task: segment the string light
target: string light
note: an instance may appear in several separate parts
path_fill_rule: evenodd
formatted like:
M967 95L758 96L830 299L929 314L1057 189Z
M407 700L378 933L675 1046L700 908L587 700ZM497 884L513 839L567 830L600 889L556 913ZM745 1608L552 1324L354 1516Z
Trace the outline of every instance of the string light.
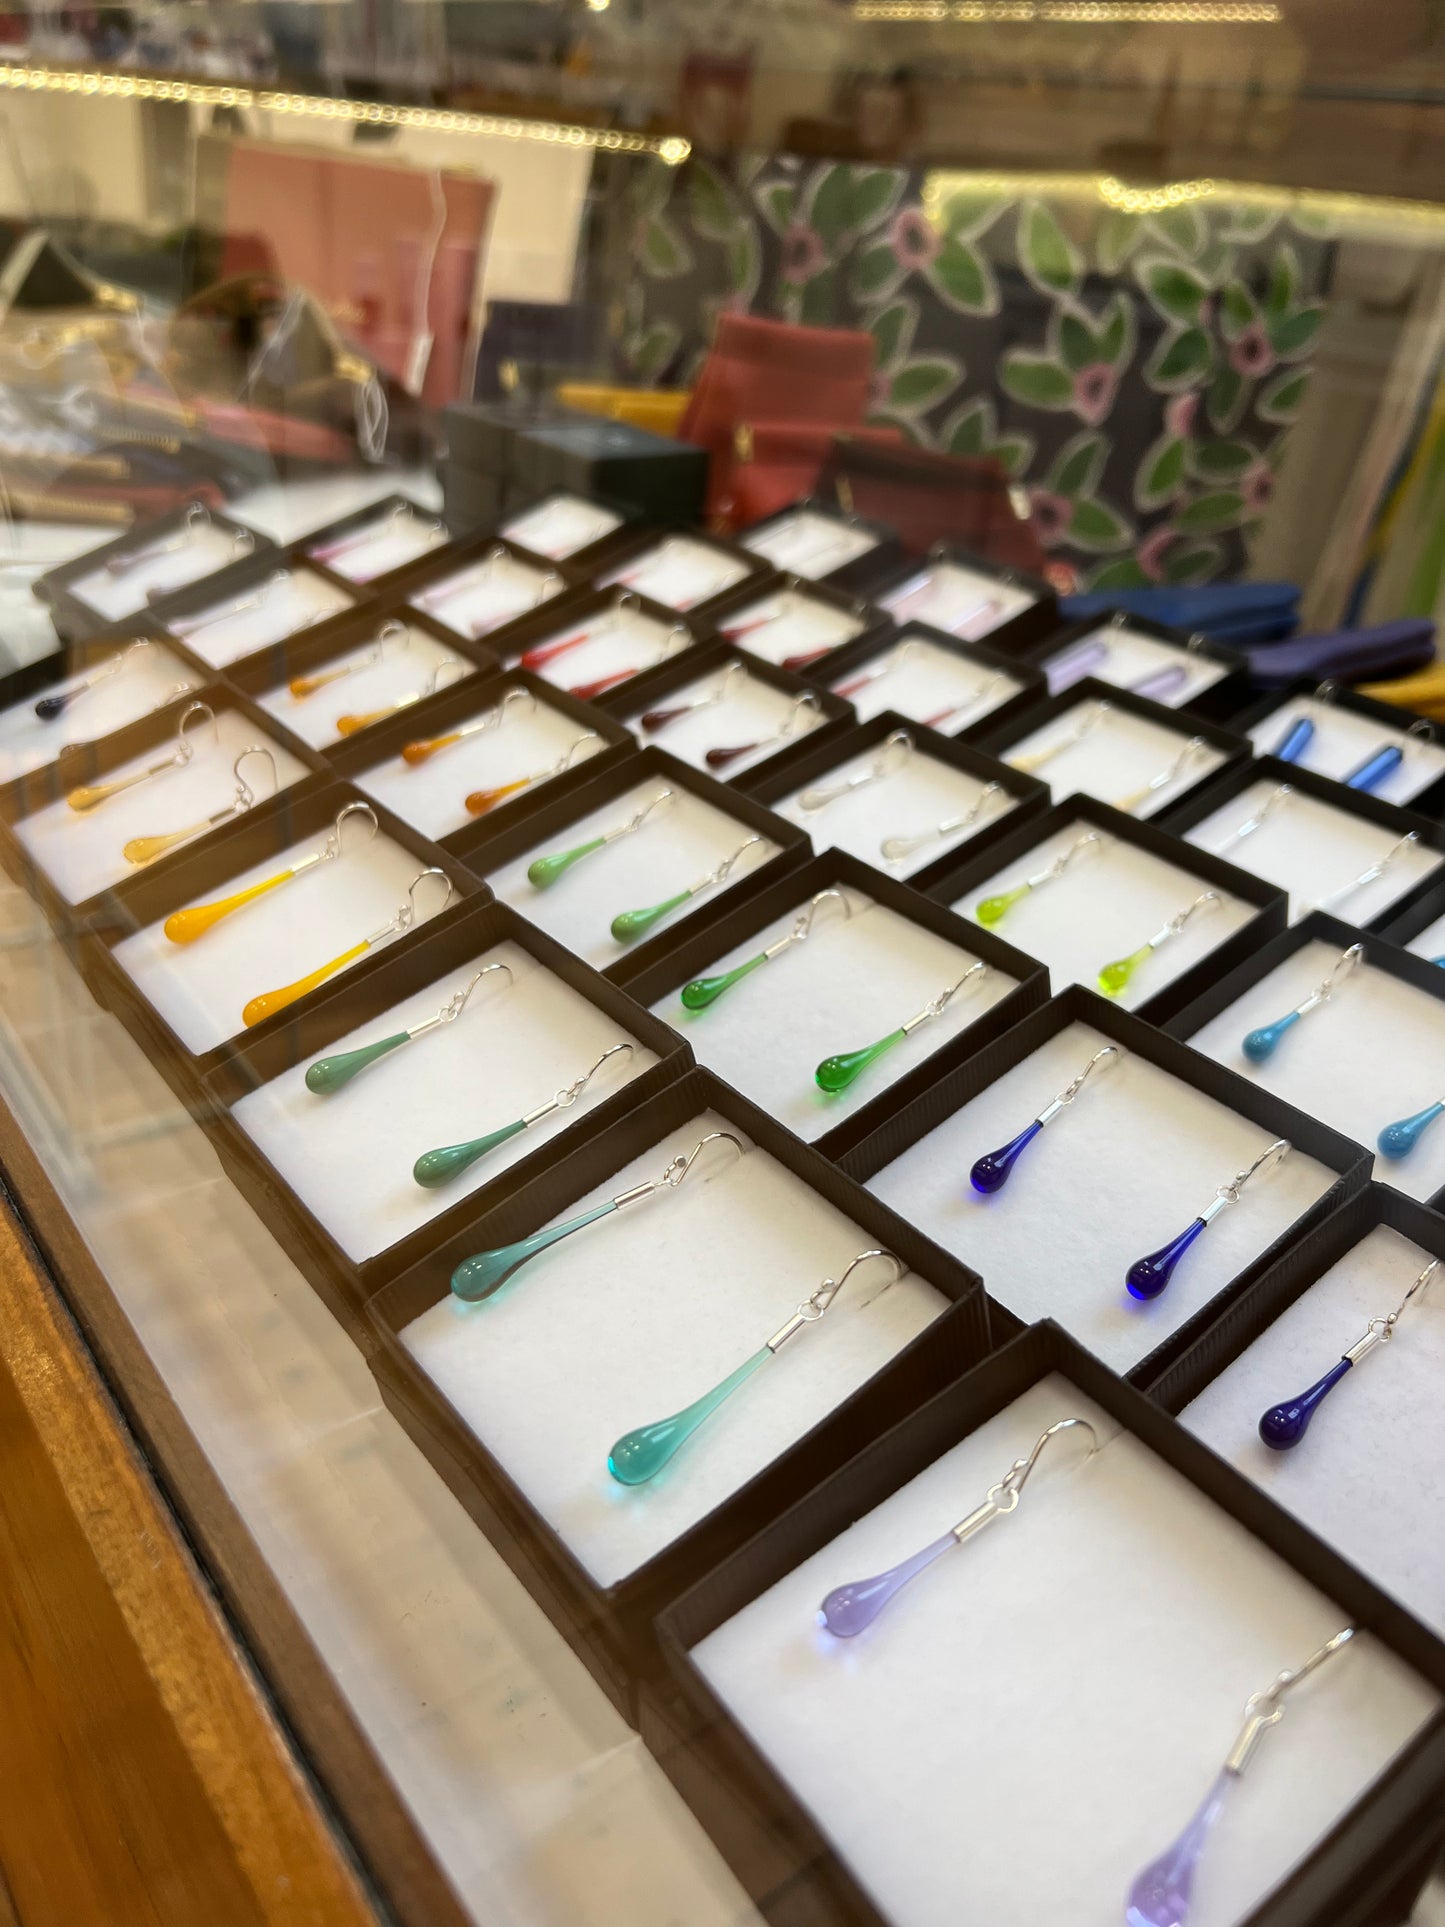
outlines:
M1216 182L1208 178L1167 184L1154 188L1129 187L1112 176L1102 176L1097 184L1100 197L1110 206L1129 213L1156 213L1213 196L1216 192Z

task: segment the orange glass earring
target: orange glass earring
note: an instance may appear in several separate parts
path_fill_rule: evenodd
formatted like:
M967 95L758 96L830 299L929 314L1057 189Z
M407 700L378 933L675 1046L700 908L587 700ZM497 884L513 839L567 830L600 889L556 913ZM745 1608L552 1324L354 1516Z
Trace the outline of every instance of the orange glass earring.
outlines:
M349 820L364 821L369 825L368 843L375 838L379 827L375 812L368 803L354 802L345 805L336 817L325 844L318 850L255 884L222 899L180 910L168 917L163 927L165 936L173 943L189 945L225 917L293 879L345 854L344 827Z

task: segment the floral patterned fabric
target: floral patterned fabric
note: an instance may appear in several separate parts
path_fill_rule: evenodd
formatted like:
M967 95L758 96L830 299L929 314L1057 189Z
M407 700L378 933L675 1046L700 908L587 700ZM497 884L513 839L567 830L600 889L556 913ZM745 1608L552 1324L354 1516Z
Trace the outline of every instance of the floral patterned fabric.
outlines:
M691 380L724 308L816 325L869 329L879 345L871 421L898 427L913 442L961 455L993 454L1027 490L1060 587L1105 589L1214 580L1240 572L1271 495L1284 440L1303 400L1333 257L1328 234L1300 213L1206 200L1143 216L1072 202L947 191L926 210L923 173L863 164L814 162L784 156L751 161L730 172L702 161L640 175L634 205L633 260L621 350L625 375L642 383Z

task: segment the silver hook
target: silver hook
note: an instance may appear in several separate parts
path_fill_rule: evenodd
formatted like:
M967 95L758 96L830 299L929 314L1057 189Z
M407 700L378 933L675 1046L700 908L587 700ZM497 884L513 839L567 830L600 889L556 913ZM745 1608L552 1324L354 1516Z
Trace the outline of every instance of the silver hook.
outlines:
M807 1325L823 1319L856 1268L878 1259L887 1260L893 1267L892 1275L882 1289L886 1290L903 1276L906 1268L895 1254L881 1248L874 1248L855 1255L836 1281L826 1277L810 1296L801 1302L783 1326L766 1341L766 1348L774 1354L792 1337Z
M1358 1362L1378 1345L1388 1342L1392 1338L1402 1316L1412 1301L1426 1290L1440 1267L1440 1259L1433 1259L1421 1270L1405 1293L1400 1303L1392 1313L1371 1320L1363 1337L1343 1355L1352 1365Z
M373 841L379 832L379 822L374 809L369 803L354 801L344 805L335 817L322 854L323 861L344 856L344 824L353 817L367 821L371 829L366 843Z
M189 545L201 528L209 526L211 519L209 510L200 502L193 502L186 508L178 534L170 539L162 537L137 549L123 552L106 560L103 566L105 572L114 575L123 574L144 563L168 554L175 553Z
M1179 935L1197 913L1222 905L1222 899L1216 891L1210 889L1200 893L1184 910L1169 919L1157 938L1149 940L1151 948L1170 937Z
M1302 1017L1330 1000L1363 961L1365 952L1363 943L1355 943L1345 950L1336 961L1330 973L1303 1002L1295 1007L1293 1015Z
M606 844L636 832L656 810L669 808L676 800L676 793L668 787L654 797L624 824L612 831L605 833L601 840Z
M1340 683L1335 679L1327 679L1318 684L1314 692L1314 699L1321 703L1330 704L1336 701L1340 694Z
M725 880L731 873L736 864L750 847L761 844L763 840L761 834L755 833L747 838L707 876L695 887L692 894Z
M880 854L889 862L901 860L928 843L960 830L969 828L995 799L1006 794L1001 784L992 780L984 788L968 811L962 815L945 820L925 831L911 835L885 838L880 843Z
M1214 853L1221 854L1233 844L1243 840L1254 833L1266 822L1273 812L1295 794L1293 786L1288 784L1280 784L1272 791L1255 815L1229 833L1219 845L1215 846Z
M1025 1457L1016 1460L1002 1478L989 1491L981 1505L950 1529L951 1535L960 1545L999 1516L1005 1516L1017 1508L1024 1487L1052 1439L1077 1427L1088 1433L1091 1444L1083 1463L1087 1464L1100 1449L1097 1432L1090 1422L1079 1418L1068 1418L1054 1423L1041 1434Z
M241 774L241 766L249 757L256 756L264 757L270 767L272 783L271 793L274 797L279 785L278 773L274 755L270 748L261 744L251 744L242 749L233 762L233 774L236 784L236 808L243 810L251 808L256 800L254 792Z
M409 886L406 899L389 922L365 938L361 947L369 948L393 936L402 934L413 928L422 919L418 908L417 892L428 877L440 879L446 886L445 895L433 914L439 914L448 907L454 892L454 886L450 877L439 866L430 866L418 873Z
M576 1102L588 1085L608 1062L620 1053L630 1057L636 1048L632 1042L620 1042L607 1048L591 1067L569 1085L557 1091L550 1101L520 1119L524 1127L530 1127L556 1111L568 1109Z
M1103 1047L1093 1055L1083 1069L1045 1108L1036 1121L1041 1125L1046 1125L1064 1109L1073 1103L1093 1073L1101 1067L1112 1070L1122 1058L1123 1053L1118 1046L1110 1044Z
M792 931L766 954L771 955L784 946L804 942L811 936L818 911L826 901L834 901L842 906L844 922L851 919L854 907L852 902L843 891L835 886L831 886L814 894L796 918Z
M189 763L196 751L189 738L194 719L210 723L213 731L213 745L219 746L219 727L215 713L209 704L197 701L188 705L178 720L176 762L182 765Z
M1033 876L1025 879L1025 887L1032 889L1062 876L1080 856L1092 849L1102 850L1112 840L1101 832L1093 830L1082 835L1040 872Z
M1224 1764L1224 1772L1238 1778L1248 1765L1265 1731L1279 1722L1284 1713L1283 1696L1308 1677L1353 1638L1355 1629L1347 1626L1319 1648L1297 1670L1280 1672L1267 1690L1252 1696L1245 1704L1245 1722Z
M706 1134L687 1154L674 1157L658 1179L643 1182L614 1197L611 1202L616 1209L621 1210L634 1203L640 1202L666 1188L675 1189L685 1181L705 1148L715 1141L725 1141L732 1145L739 1158L745 1155L744 1148L740 1140L729 1131L714 1131Z
M1384 877L1406 850L1418 843L1418 832L1409 831L1397 840L1379 859L1347 883L1318 901L1313 907L1319 910L1328 910L1361 888Z
M559 774L571 768L578 751L587 743L600 744L602 739L597 731L588 730L573 741L554 768L554 772Z
M956 982L937 996L916 1015L905 1022L900 1028L906 1036L923 1023L941 1015L956 995L974 978L981 979L989 974L989 966L981 960L976 960Z
M921 645L916 638L908 638L896 644L874 665L860 674L834 685L834 693L846 697L894 673L920 652Z
M429 1019L408 1029L407 1036L411 1041L435 1028L451 1023L461 1016L475 990L484 978L495 972L505 973L509 983L513 982L513 973L510 966L502 962L486 964L474 974L467 984L453 994Z
M811 813L827 806L841 797L892 775L916 750L914 739L906 729L899 728L893 731L886 737L877 755L867 769L832 785L805 788L797 797L797 807L805 813Z
M1291 1143L1283 1138L1275 1140L1248 1166L1236 1172L1233 1178L1217 1188L1215 1198L1200 1216L1207 1225L1226 1205L1238 1202L1245 1187L1254 1176L1283 1162L1292 1149Z
M283 568L275 571L253 592L242 599L229 601L218 610L191 618L182 617L173 619L166 625L172 634L182 639L187 639L263 604L276 588L290 579L290 570Z
M1191 761L1211 747L1202 736L1195 736L1188 739L1169 765L1140 787L1115 801L1113 806L1129 815L1152 795L1168 787L1177 780Z
M1413 738L1426 743L1432 743L1437 739L1434 725L1424 718L1420 718L1411 724L1405 733L1408 738Z
M1005 757L1010 766L1021 773L1031 773L1085 739L1112 711L1112 703L1103 699L1095 699L1086 709L1074 728L1059 738L1032 751Z

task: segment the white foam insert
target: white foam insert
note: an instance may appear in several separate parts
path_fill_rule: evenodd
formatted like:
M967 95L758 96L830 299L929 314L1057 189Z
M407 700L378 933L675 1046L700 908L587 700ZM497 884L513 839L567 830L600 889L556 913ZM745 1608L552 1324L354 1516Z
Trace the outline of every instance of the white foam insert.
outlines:
M1341 954L1336 946L1316 942L1301 947L1189 1039L1192 1046L1372 1149L1382 1128L1445 1097L1445 1003L1387 973L1361 962L1329 1002L1311 1012L1285 1034L1271 1057L1261 1064L1249 1062L1241 1047L1246 1033L1285 1016L1325 981ZM1423 1201L1445 1184L1445 1129L1427 1131L1407 1159L1395 1161L1376 1155L1374 1176Z
M1166 694L1153 698L1168 707L1180 707L1194 700L1230 673L1226 664L1122 624L1106 623L1079 637L1052 655L1043 665L1047 676L1055 662L1062 667L1075 651L1097 642L1107 644L1107 655L1087 670L1087 675L1125 689L1168 669L1184 669L1185 679Z
M1434 961L1445 955L1445 914L1431 922L1405 945L1412 953L1426 957Z
M1293 789L1258 828L1242 839L1232 835L1258 812L1280 785L1266 779L1249 786L1184 833L1187 841L1216 852L1229 862L1289 891L1291 922L1319 906L1384 856L1399 840L1393 831ZM1373 920L1425 878L1439 871L1442 860L1438 852L1419 844L1401 852L1385 875L1328 904L1332 913L1359 926Z
M1000 822L1018 803L1008 794L993 797L972 826L931 839L911 855L891 862L883 857L881 845L888 837L920 834L934 825L968 814L987 787L987 782L915 750L888 775L817 809L804 810L799 799L808 791L828 788L870 768L882 752L882 742L810 778L771 807L781 816L807 830L818 853L839 846L894 877L908 877Z
M1314 722L1314 733L1301 755L1294 759L1298 766L1341 780L1381 749L1393 745L1403 749L1403 762L1369 793L1388 801L1405 804L1445 774L1445 745L1415 737L1373 718L1309 695L1284 700L1248 732L1258 754L1272 753L1301 718Z
M669 786L655 775L573 821L486 877L496 894L595 967L604 969L632 948L613 939L609 924L621 912L649 907L694 884L737 850L751 833L744 824L685 789L674 789L675 801L654 812L640 829L583 859L547 888L538 890L528 881L527 870L535 858L571 849L622 825ZM648 935L669 928L703 903L709 904L754 873L779 847L765 836L743 854L727 880L700 893L656 923Z
M878 599L898 621L917 620L967 639L980 639L1035 603L1034 595L990 576L947 562L930 563Z
M355 604L355 596L309 567L278 568L270 577L170 621L169 630L205 661L218 669L287 638Z
M51 721L36 716L35 702L81 683L129 645L119 644L110 657L96 657L89 666L38 688L0 714L0 783L54 762L64 745L97 740L202 685L199 674L161 644L153 642L130 657L127 663Z
M505 709L497 726L436 752L428 761L412 767L399 752L355 776L358 787L430 837L442 837L478 819L466 809L465 799L472 791L495 788L524 777L547 779L566 754L588 734L587 726L545 703L513 704ZM444 725L418 722L418 737L444 734L497 708L500 698L496 692L480 694L466 716ZM513 803L535 798L537 784L495 806L489 815L498 816ZM574 766L607 746L599 735L577 751Z
M749 653L780 666L797 657L815 659L855 638L865 626L865 618L847 609L841 609L796 590L786 589L765 594L718 620L721 633Z
M146 538L138 537L133 553L140 557L132 566L112 571L102 565L71 580L70 593L109 621L119 621L147 608L152 599L184 587L251 553L255 542L247 535L205 522L189 533L184 545L170 552L145 555ZM177 530L155 538L158 546L177 539Z
M826 1277L837 1279L853 1257L876 1246L873 1238L762 1149L743 1140L746 1156L714 1143L683 1184L606 1218L535 1258L492 1301L470 1307L449 1295L405 1328L402 1342L599 1586L616 1583L668 1546L854 1393L947 1308L941 1292L911 1272L893 1284L881 1261L858 1270L822 1321L794 1337L715 1413L656 1478L639 1488L623 1487L607 1473L607 1454L623 1433L682 1409L756 1352ZM706 1112L682 1126L557 1214L561 1222L660 1173L711 1131L733 1128Z
M460 1017L369 1066L341 1090L326 1096L313 1095L304 1082L310 1058L239 1100L231 1114L348 1256L359 1262L385 1250L550 1141L658 1061L654 1053L517 945L507 942L440 976L315 1054L330 1058L425 1022L488 963L507 964L514 979L485 978ZM588 1070L613 1044L632 1042L633 1054L612 1058L574 1102L493 1151L447 1186L429 1191L413 1181L412 1166L422 1152L474 1138L538 1108Z
M1173 779L1140 801L1137 792L1170 769L1192 739L1187 727L1169 727L1110 705L1077 743L1069 743L1088 715L1100 708L1096 699L1084 696L1040 727L1016 739L1002 754L1006 762L1028 769L1027 759L1063 744L1048 760L1029 771L1048 783L1056 801L1081 792L1123 809L1141 819L1152 817L1225 763L1225 753L1202 739Z
M633 606L604 608L579 622L564 623L546 635L529 642L524 651L513 649L507 654L518 662L552 645L572 644L552 659L541 664L533 672L556 687L572 690L616 674L620 679L656 666L691 644L695 638L684 625L660 622Z
M683 611L706 601L742 580L749 572L745 559L721 549L703 539L676 534L643 550L599 579L600 586L621 585L668 607Z
M457 633L478 640L561 593L565 585L560 575L525 562L503 550L444 575L413 595L414 604Z
M379 509L375 517L329 539L308 546L306 553L346 579L366 584L409 563L449 539L444 523L409 509L399 514L391 507Z
M1022 682L985 664L974 663L932 642L916 630L905 630L897 641L872 659L839 675L829 686L852 703L859 720L867 721L887 708L951 734L973 725L1019 694ZM860 681L874 670L883 670L874 680Z
M1116 1927L1134 1877L1180 1834L1216 1776L1242 1724L1244 1702L1307 1657L1346 1624L1344 1611L1058 1375L1043 1379L708 1636L691 1655L710 1685L792 1789L895 1927L1025 1926ZM1359 1635L1288 1699L1288 1711L1229 1795L1200 1864L1189 1927L1235 1927L1333 1827L1438 1708L1438 1695L1369 1635ZM944 1556L896 1597L865 1635L838 1642L814 1624L819 1602L836 1585L895 1565L957 1523L1053 1421L1087 1417L1106 1443L1090 1462L1072 1433L1052 1441L1015 1513Z
M1303 1293L1179 1415L1185 1425L1437 1631L1445 1631L1445 1436L1445 1296L1433 1280L1404 1313L1393 1339L1360 1362L1328 1396L1300 1446L1281 1453L1263 1445L1257 1423L1268 1408L1298 1395L1327 1372L1371 1324L1395 1311L1431 1256L1393 1229L1378 1225Z
M969 1175L975 1160L1016 1137L1109 1041L1091 1027L1074 1023L1014 1067L870 1180L867 1187L985 1277L991 1294L1026 1322L1051 1316L1114 1369L1126 1373L1185 1323L1291 1227L1333 1184L1337 1175L1298 1149L1253 1179L1184 1256L1163 1294L1147 1303L1129 1295L1124 1278L1131 1264L1182 1233L1227 1182L1273 1142L1271 1134L1132 1052L1098 1066L1073 1102L1029 1144L1004 1189L988 1197L974 1191Z
M797 695L774 688L739 667L728 679L721 699L652 731L638 733L695 767L706 771L708 750L755 745L710 774L728 782L807 736L827 720L819 709L800 705ZM725 672L715 670L656 698L653 706L661 711L694 700L718 688ZM640 720L633 717L633 728L638 729Z
M304 696L294 696L287 678L257 696L258 704L314 748L326 749L344 739L337 725L340 717L387 711L378 721L389 720L390 708L406 696L420 699L432 693L433 678L441 689L449 689L476 672L475 666L427 631L408 623L404 639L387 640L377 655L377 632L338 648L336 654L311 666L300 674L313 677L356 664L346 675Z
M130 838L176 831L203 822L233 801L238 783L232 767L243 748L264 746L275 760L275 790L263 760L251 757L241 771L261 803L311 774L309 768L236 709L217 709L214 737L210 725L199 721L190 732L194 753L189 764L173 768L82 813L72 810L62 797L16 822L13 832L67 902L78 903L138 872L121 852ZM110 783L163 762L175 745L174 735L145 752L99 774L96 783Z
M500 534L533 552L560 560L568 558L622 526L623 518L601 504L570 493L559 492L499 525Z
M781 571L816 580L831 573L877 548L880 539L868 530L803 507L770 522L767 526L747 531L739 538L742 545L766 559Z
M843 892L853 914L845 921L836 900L820 905L811 935L736 984L706 1011L688 1011L675 991L654 1005L655 1013L686 1037L699 1060L800 1136L811 1142L854 1113L970 1027L1017 983L995 969L967 984L938 1016L919 1026L842 1093L829 1096L818 1087L813 1073L823 1057L870 1045L903 1024L960 979L977 957L858 892ZM723 974L788 934L807 899L802 899L786 913L694 974Z
M1098 974L1105 965L1131 954L1212 886L1177 865L1104 834L1106 841L1083 852L1063 875L1039 887L1008 909L996 933L1049 966L1055 990L1075 981L1099 990ZM1115 1002L1133 1009L1206 957L1257 913L1254 906L1220 888L1218 905L1201 908L1181 930L1141 963ZM1094 827L1078 819L1047 836L954 902L952 907L972 919L981 900L1003 893L1044 870Z
M194 942L178 946L165 937L162 919L125 939L112 950L115 961L193 1054L200 1054L243 1032L242 1009L252 997L290 984L369 936L395 916L423 865L415 855L381 833L363 846L354 828L347 836L345 857L326 862L229 914ZM242 891L322 848L328 832L321 830L216 885L190 903L211 903ZM430 877L418 892L423 921L441 908L442 886Z

